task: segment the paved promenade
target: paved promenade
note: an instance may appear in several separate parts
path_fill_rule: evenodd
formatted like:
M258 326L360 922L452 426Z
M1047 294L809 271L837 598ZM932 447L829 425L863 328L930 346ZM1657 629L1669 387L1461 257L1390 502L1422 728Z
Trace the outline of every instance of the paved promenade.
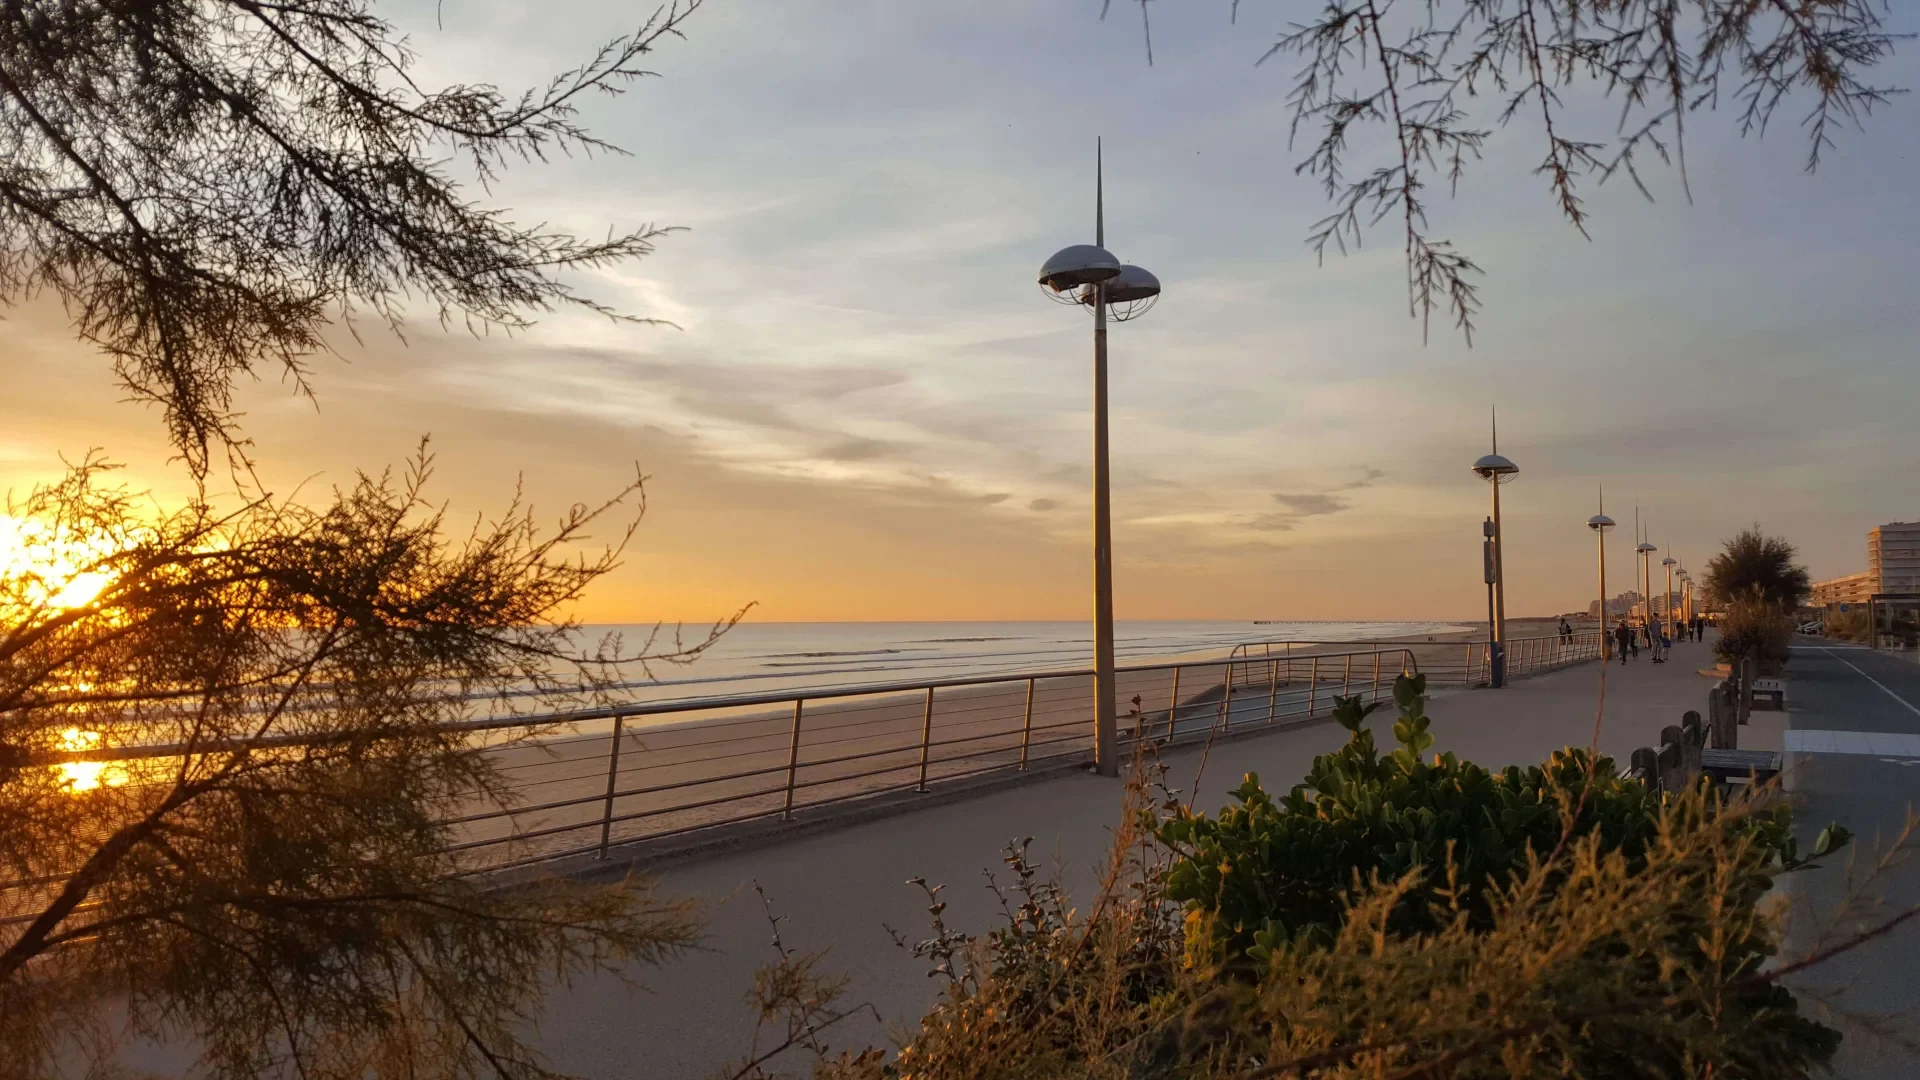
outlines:
M758 881L788 920L783 931L790 947L830 950L828 964L853 978L849 1000L873 1004L889 1024L907 1025L933 1000L936 988L920 964L894 946L888 925L912 939L925 936L924 899L904 882L916 876L947 885L948 923L971 930L989 926L995 909L982 872L1000 868L1001 847L1010 839L1034 836L1033 851L1056 861L1075 895L1089 895L1122 801L1120 782L1074 772L946 804L669 865L660 873L669 891L712 900L708 950L633 974L645 988L634 992L611 979L593 980L555 992L537 1040L559 1068L587 1077L705 1077L748 1049L754 1021L744 1001L755 968L771 957L768 928L751 884ZM1591 742L1601 686L1600 666L1591 663L1496 690L1458 691L1437 697L1430 707L1437 751L1450 750L1492 766L1538 762L1554 749ZM1711 662L1707 645L1676 645L1674 662L1656 667L1645 660L1607 668L1600 749L1623 763L1633 748L1657 742L1659 730L1690 708L1703 710L1709 681L1695 672ZM1217 808L1246 771L1256 771L1270 788L1286 789L1303 776L1313 756L1338 747L1344 733L1329 723L1216 744L1198 781L1198 806ZM837 1028L836 1045L887 1043L887 1026L865 1019ZM1174 786L1193 789L1203 753L1196 746L1168 754ZM1390 747L1391 708L1376 715L1376 740Z

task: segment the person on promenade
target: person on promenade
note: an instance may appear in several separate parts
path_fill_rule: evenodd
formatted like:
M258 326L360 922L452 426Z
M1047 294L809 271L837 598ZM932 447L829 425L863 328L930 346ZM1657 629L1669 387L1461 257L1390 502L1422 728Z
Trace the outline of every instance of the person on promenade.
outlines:
M1562 617L1559 622L1559 636L1563 645L1570 641L1573 636L1573 631L1566 619Z
M1634 644L1634 637L1625 619L1622 617L1613 631L1617 652L1623 665L1628 663L1630 652L1637 652L1637 648Z

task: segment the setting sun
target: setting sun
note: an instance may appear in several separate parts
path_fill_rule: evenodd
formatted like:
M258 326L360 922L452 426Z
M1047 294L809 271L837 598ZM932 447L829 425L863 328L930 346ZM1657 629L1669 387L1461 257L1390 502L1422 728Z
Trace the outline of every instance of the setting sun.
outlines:
M75 535L70 529L33 519L0 514L0 577L5 578L7 598L21 604L67 609L82 607L92 602L112 583L112 575L91 568L108 550L104 543Z

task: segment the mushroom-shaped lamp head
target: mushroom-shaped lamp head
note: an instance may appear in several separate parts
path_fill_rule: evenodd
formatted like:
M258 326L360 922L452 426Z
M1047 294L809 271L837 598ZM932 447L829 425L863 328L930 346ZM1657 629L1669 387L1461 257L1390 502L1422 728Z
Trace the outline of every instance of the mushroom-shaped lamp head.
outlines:
M1111 253L1096 245L1078 244L1061 249L1046 261L1038 276L1038 283L1056 293L1063 293L1079 287L1109 280L1120 274L1122 266Z
M1603 514L1592 516L1587 523L1589 527L1597 532L1603 532L1608 529L1615 527L1616 523L1609 517Z
M1146 300L1157 296L1161 290L1160 282L1152 273L1136 265L1122 264L1118 274L1104 282L1104 291L1108 302L1117 304Z
M1518 473L1518 467L1507 458L1496 453L1491 453L1478 459L1471 468L1475 473L1485 479L1505 478Z

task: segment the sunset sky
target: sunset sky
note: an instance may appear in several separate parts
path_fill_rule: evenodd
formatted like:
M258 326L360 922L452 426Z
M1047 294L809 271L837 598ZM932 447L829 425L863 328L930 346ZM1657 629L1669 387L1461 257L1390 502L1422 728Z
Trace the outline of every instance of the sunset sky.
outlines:
M1804 174L1803 104L1789 104L1765 140L1739 139L1731 110L1692 120L1689 203L1674 172L1656 174L1652 205L1625 183L1586 186L1593 240L1566 226L1535 167L1543 152L1535 124L1503 130L1452 200L1436 191L1432 226L1485 266L1481 327L1471 350L1441 321L1426 344L1406 308L1399 236L1382 230L1362 253L1318 265L1304 238L1328 206L1287 143L1293 59L1255 63L1283 27L1316 7L1292 0L1204 0L1154 5L1154 66L1146 65L1136 4L1029 0L711 0L651 62L661 77L586 107L587 124L633 154L520 166L490 196L516 216L596 234L645 222L682 226L652 257L582 282L599 299L680 328L617 325L567 312L516 338L446 334L428 319L399 341L373 326L314 363L317 404L294 397L273 371L244 391L245 425L270 484L313 491L397 461L430 432L442 464L437 492L463 513L498 508L522 473L531 499L553 516L648 472L651 506L624 568L601 585L582 614L596 621L707 620L755 600L757 620L1085 618L1089 606L1090 320L1039 295L1034 271L1059 246L1092 240L1093 137L1106 137L1108 247L1158 273L1167 290L1155 312L1112 333L1117 605L1120 618L1472 618L1483 604L1478 545L1488 492L1467 466L1486 449L1488 407L1500 408L1501 447L1523 470L1505 493L1510 615L1580 610L1592 599L1595 486L1617 520L1641 503L1655 541L1700 568L1721 539L1754 520L1798 544L1816 579L1864 569L1867 528L1920 514L1920 304L1914 303L1920 101L1896 100ZM72 341L58 306L32 302L8 314L0 478L17 492L94 446L128 465L128 481L170 500L188 489L151 408L122 402L104 359ZM641 8L610 2L486 3L393 5L390 15L413 32L423 79L535 84L627 28ZM1910 52L1871 81L1920 85ZM1611 136L1611 109L1575 108L1593 136ZM1631 538L1620 530L1610 575L1624 589ZM1372 136L1354 146L1355 168L1381 160Z

